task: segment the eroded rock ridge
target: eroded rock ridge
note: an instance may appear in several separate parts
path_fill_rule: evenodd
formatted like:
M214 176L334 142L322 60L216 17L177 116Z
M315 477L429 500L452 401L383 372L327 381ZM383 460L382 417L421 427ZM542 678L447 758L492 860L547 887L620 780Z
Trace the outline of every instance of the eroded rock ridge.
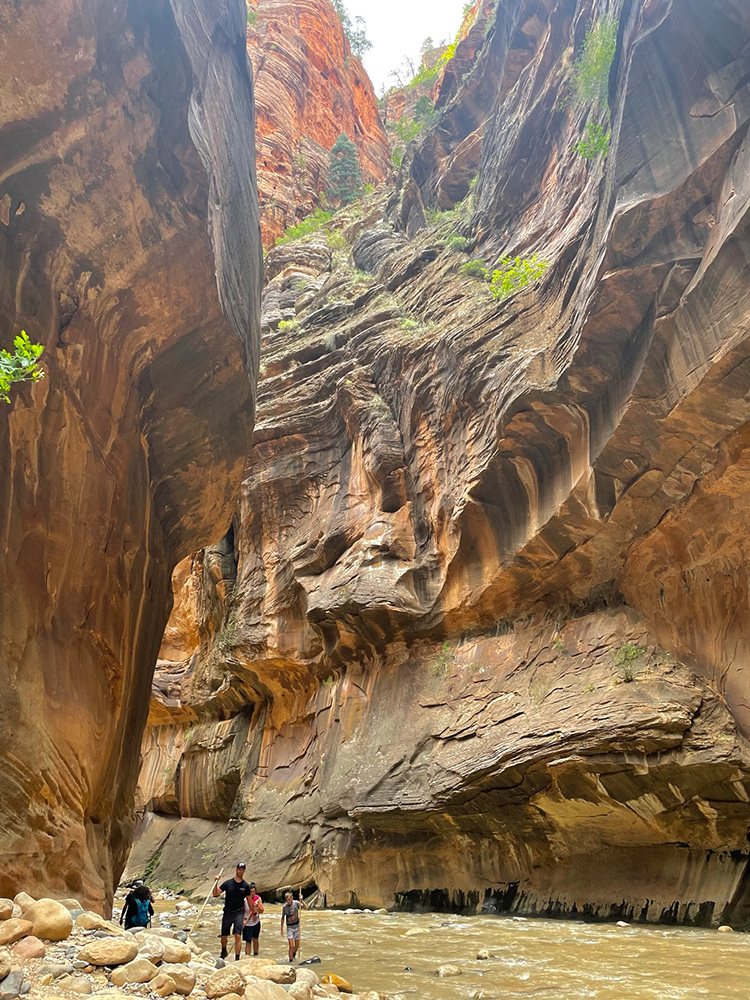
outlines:
M750 9L733 0L601 4L513 0L494 9L480 38L466 34L437 94L438 116L407 154L396 193L336 219L331 232L274 251L267 260L257 436L246 469L240 512L224 541L182 564L176 608L162 649L139 789L145 817L130 867L134 875L158 852L156 876L199 885L205 857L243 856L261 885L317 884L328 902L464 908L705 923L746 921L750 803L746 541L750 379L748 206L750 202ZM605 106L571 99L571 76L589 24L612 13L618 26ZM502 258L535 255L547 266L525 286L495 300L480 272ZM602 126L607 148L588 159L579 154L589 124Z
M0 491L2 512L0 708L0 895L24 885L106 906L124 865L133 829L133 801L153 668L171 604L170 573L177 560L215 536L216 524L230 523L252 425L254 384L258 361L261 252L255 179L251 72L245 48L245 9L240 0L151 0L120 4L60 2L6 5L0 13L0 248L0 323L5 347L21 327L44 346L45 379L33 387L19 387L0 421Z

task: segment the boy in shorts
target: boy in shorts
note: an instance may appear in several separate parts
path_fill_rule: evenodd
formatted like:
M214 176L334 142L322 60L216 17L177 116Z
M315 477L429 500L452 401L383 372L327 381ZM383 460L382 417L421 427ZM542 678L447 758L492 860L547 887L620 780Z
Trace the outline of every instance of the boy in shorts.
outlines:
M308 908L300 894L300 900L294 900L292 892L288 890L285 894L285 902L282 909L281 922L281 936L284 937L284 923L286 919L286 934L288 942L289 964L293 962L300 945L300 908Z

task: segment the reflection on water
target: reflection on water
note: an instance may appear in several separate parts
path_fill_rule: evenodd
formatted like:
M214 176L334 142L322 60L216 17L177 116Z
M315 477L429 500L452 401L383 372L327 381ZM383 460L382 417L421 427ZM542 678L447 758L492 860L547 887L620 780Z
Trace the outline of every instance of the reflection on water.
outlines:
M323 960L313 968L320 975L331 971L348 979L360 993L369 990L415 994L422 1000L472 999L525 1000L531 996L559 1000L688 1000L747 1000L750 981L750 938L743 934L719 934L715 931L677 928L603 925L536 919L401 913L384 914L310 910L302 914L302 960L317 955ZM267 905L260 941L260 956L286 959L286 944L279 934L281 906ZM219 907L210 906L203 913L210 926L195 929L195 943L218 954ZM460 976L439 979L435 970L446 964L461 966ZM477 953L487 948L495 957L478 961Z

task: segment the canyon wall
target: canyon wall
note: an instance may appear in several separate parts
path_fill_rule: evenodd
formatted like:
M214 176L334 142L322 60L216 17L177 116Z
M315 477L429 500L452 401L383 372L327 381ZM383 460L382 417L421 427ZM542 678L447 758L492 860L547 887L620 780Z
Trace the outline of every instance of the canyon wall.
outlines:
M750 143L750 8L736 0L658 0L617 3L512 0L498 5L470 59L443 75L436 120L407 152L396 190L337 216L326 231L267 256L257 425L237 516L222 543L192 555L175 576L176 606L160 654L139 789L143 818L128 870L197 889L212 869L241 853L259 886L316 885L329 903L438 907L701 923L747 921L750 802L747 522L750 425ZM612 13L617 20L616 49L602 102L574 100L570 80L590 22ZM501 258L534 255L547 266L513 294L495 300L480 272ZM579 154L590 125L601 126L606 148L588 159Z
M318 207L326 191L330 149L342 131L357 145L364 182L377 185L390 175L389 153L372 84L358 59L353 54L330 0L259 0L248 5L247 47L255 70L257 168L263 238L266 245Z
M12 389L13 401L0 418L0 490L2 562L0 573L0 896L24 890L78 897L87 904L107 905L125 862L133 831L133 802L153 669L171 605L170 575L177 560L215 536L216 524L230 524L252 426L258 357L261 253L255 177L251 69L245 47L245 9L240 0L142 0L116 5L90 0L7 5L0 12L0 331L4 348L22 327L43 346L44 381Z

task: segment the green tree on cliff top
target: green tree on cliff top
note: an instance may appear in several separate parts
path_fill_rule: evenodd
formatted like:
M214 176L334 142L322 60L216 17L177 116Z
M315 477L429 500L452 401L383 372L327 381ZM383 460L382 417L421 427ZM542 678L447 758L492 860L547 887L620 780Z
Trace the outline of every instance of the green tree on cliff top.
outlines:
M24 330L14 340L15 350L13 354L5 350L0 350L0 400L10 404L9 390L12 384L24 381L38 381L44 377L44 372L39 369L37 362L43 351L42 345L31 343Z
M328 175L328 197L332 202L346 206L363 194L363 184L358 155L356 147L346 134L341 133L330 151L330 157Z
M362 16L356 16L353 24L349 14L342 0L332 0L333 4L342 26L344 33L349 41L351 50L356 57L360 58L373 46L366 34L366 24Z

